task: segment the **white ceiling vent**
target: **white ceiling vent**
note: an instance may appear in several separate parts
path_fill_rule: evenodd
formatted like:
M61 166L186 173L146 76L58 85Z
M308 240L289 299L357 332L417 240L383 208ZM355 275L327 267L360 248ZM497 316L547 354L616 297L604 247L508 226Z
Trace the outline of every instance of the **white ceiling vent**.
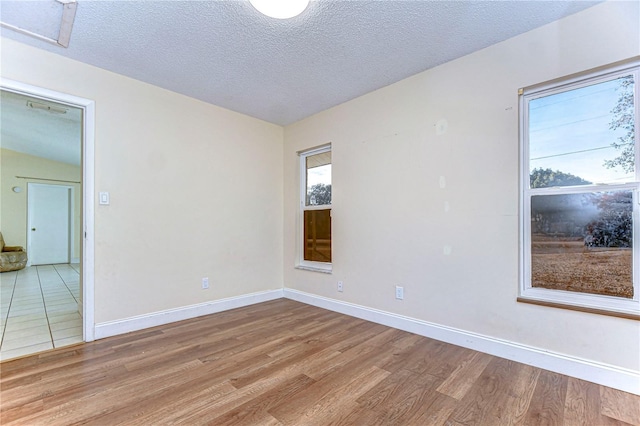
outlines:
M76 13L77 4L76 0L52 0L48 2L17 2L11 1L3 3L3 21L0 21L0 25L5 28L42 40L64 47L68 47ZM29 17L28 21L20 18L25 16ZM5 20L14 22L5 22Z

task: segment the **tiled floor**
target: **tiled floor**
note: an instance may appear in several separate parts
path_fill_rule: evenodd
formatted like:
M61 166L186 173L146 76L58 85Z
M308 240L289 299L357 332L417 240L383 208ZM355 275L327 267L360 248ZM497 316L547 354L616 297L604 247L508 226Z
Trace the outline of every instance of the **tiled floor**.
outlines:
M0 361L28 354L72 344L82 342L82 318L78 311L78 303L80 295L79 272L79 264L33 266L17 271L0 273Z

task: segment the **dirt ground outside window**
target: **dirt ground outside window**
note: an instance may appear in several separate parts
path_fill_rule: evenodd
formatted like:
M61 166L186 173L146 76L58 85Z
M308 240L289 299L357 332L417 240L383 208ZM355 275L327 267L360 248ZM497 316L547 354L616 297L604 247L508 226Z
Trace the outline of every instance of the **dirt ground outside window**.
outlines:
M532 274L531 282L533 287L553 289L629 298L633 298L632 261L632 248L601 248L587 247L582 238L560 238L534 234L532 240L531 268Z

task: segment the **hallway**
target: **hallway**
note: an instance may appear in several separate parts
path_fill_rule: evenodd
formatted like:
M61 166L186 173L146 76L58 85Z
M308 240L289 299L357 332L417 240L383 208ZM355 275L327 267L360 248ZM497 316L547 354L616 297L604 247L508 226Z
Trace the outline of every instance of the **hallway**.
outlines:
M0 360L4 360L59 347L82 342L83 340L81 315L78 311L78 303L80 296L79 264L60 264L28 267L22 270L0 273Z

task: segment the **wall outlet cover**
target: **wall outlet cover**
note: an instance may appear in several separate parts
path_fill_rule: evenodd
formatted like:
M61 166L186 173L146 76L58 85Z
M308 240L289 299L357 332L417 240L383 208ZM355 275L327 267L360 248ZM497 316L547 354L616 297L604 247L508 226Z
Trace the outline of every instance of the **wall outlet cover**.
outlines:
M396 286L395 289L395 295L396 299L401 300L403 300L404 296L404 291L403 287L399 286Z

